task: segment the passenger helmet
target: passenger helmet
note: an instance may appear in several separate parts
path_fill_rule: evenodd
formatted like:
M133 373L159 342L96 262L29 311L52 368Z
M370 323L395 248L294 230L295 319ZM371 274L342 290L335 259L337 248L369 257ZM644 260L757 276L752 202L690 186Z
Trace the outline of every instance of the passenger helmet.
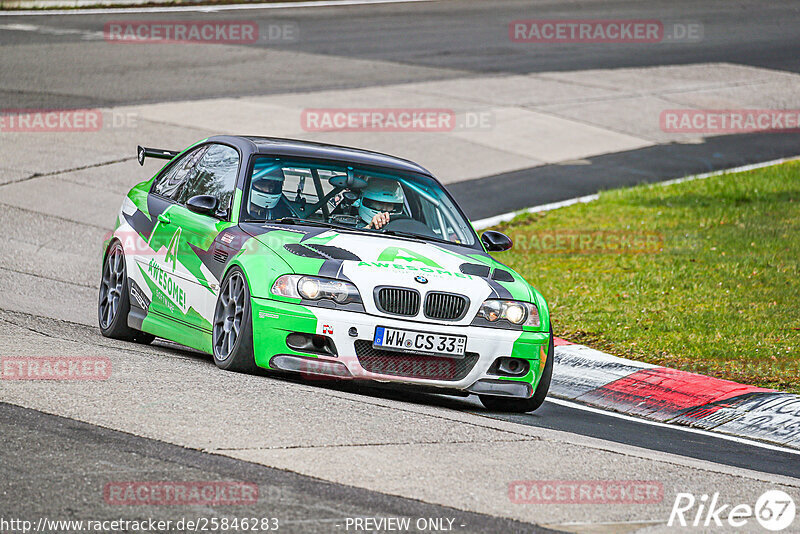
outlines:
M253 181L251 186L250 201L253 204L261 208L270 209L274 208L277 204L282 194L284 178L281 172L280 174L271 174Z

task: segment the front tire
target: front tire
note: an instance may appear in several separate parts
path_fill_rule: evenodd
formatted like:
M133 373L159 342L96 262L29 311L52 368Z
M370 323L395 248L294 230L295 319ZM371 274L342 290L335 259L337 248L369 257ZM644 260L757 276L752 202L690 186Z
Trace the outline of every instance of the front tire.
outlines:
M130 310L130 298L124 252L121 244L116 240L109 248L103 266L98 303L98 320L100 329L103 336L126 341L148 344L154 340L155 336L129 327L127 321Z
M251 309L249 288L243 272L237 267L233 267L227 275L223 282L214 312L214 321L212 327L212 343L214 362L220 369L242 372L253 372L257 370L254 359Z
M480 400L486 409L493 411L497 411L517 413L523 413L532 412L539 408L545 401L552 377L554 354L554 341L552 328L551 324L550 333L550 339L548 347L547 358L544 370L536 389L532 397L528 399L509 398L505 397L486 395L480 395Z

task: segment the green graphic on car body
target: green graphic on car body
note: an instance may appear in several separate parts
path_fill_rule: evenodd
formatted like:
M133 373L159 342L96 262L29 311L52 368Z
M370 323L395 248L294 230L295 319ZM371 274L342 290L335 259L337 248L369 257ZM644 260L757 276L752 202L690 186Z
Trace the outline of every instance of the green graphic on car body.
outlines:
M384 249L378 257L378 262L384 261L387 262L395 262L398 260L402 260L409 263L415 262L419 262L428 267L435 268L441 268L440 265L421 254L409 249L410 248L392 246Z

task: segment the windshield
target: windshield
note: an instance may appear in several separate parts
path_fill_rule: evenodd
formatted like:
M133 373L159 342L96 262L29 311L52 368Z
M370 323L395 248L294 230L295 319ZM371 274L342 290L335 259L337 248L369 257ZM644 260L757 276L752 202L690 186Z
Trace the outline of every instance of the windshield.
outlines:
M324 224L367 232L382 232L439 241L444 241L471 246L476 243L474 231L442 187L435 181L426 176L375 169L263 156L258 156L255 160L244 197L242 212L244 221L273 221L281 219L314 224Z

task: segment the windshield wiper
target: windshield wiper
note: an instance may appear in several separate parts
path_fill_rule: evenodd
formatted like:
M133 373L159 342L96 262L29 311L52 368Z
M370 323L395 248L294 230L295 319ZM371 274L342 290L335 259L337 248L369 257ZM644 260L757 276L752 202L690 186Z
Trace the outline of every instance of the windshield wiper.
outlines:
M384 230L378 230L378 232L385 234L394 236L414 239L423 242L429 240L446 243L451 243L451 242L435 237L407 232L395 230Z
M324 221L302 219L295 217L284 217L279 219L268 220L265 222L269 222L282 224L303 225L319 227L325 227L351 231L358 230L357 228L346 226Z
M449 244L458 244L450 241L431 236L425 236L418 234L396 230L387 230L383 229L377 230L346 226L324 221L310 220L294 217L283 217L283 218L265 221L269 222L282 224L301 225L320 227L333 228L346 231L375 235L376 234L382 234L411 239L421 242L431 241Z

